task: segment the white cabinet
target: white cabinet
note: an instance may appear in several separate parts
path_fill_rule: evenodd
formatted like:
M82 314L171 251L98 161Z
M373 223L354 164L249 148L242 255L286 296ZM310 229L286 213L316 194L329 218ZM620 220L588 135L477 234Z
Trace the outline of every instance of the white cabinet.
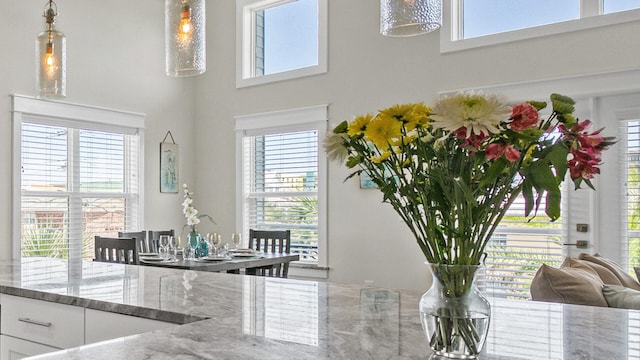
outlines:
M44 301L1 294L0 300L0 332L4 335L9 335L15 338L23 339L58 348L69 348L84 345L84 308Z
M131 335L138 334L169 327L176 326L176 324L154 320L90 309L85 309L85 340L87 344L110 339Z
M97 310L45 301L0 294L0 360L12 360L67 348L71 348L95 342L127 336L175 326L176 324Z
M0 359L5 360L14 360L21 359L25 357L37 355L58 350L59 349L53 347L5 335L0 335Z

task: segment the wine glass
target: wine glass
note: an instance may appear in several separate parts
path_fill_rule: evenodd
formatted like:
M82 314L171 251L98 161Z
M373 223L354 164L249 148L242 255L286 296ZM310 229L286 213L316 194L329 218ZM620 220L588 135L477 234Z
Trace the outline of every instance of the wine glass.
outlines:
M164 260L168 260L170 255L169 254L169 243L170 243L169 239L169 235L161 235L159 238L159 252L161 256Z
M238 249L241 242L241 234L239 233L233 233L232 236L232 243L234 244L234 248L237 249Z
M175 236L170 236L169 239L169 250L170 260L175 261L173 260L177 260L178 251L179 243L178 245L179 240L177 240Z
M211 241L212 247L214 251L214 255L218 256L219 254L220 256L220 248L221 238L219 234L215 233L211 235Z

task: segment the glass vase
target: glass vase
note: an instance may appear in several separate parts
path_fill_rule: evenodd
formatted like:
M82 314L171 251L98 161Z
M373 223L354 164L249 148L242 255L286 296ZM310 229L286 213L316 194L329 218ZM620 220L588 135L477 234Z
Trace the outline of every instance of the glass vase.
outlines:
M197 232L195 228L192 228L188 235L188 244L191 249L192 249L194 257L199 257L199 245L201 241L201 235Z
M466 265L455 265L429 264L433 279L431 288L422 296L419 306L422 326L431 349L438 356L455 359L475 359L481 351L486 339L489 327L491 312L489 303L479 291L476 284L476 276L480 266Z

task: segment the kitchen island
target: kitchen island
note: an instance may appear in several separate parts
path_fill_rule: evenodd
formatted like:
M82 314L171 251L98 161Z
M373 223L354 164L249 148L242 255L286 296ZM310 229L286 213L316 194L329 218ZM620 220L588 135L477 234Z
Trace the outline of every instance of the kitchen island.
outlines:
M191 271L139 266L85 262L69 264L62 259L28 259L0 261L0 295L10 295L105 312L176 323L163 329L40 355L39 359L391 359L427 359L431 356L420 325L417 307L420 294L416 292L320 282ZM481 359L640 359L640 311L497 299L491 299L493 315L490 331Z

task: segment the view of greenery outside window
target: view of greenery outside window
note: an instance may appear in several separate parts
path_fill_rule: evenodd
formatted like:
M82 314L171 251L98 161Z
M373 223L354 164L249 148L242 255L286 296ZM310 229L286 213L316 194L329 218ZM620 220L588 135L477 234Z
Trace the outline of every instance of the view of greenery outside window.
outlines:
M551 24L598 15L607 14L640 8L640 3L636 0L505 0L455 0L460 2L460 22L461 32L459 39L465 39ZM592 9L586 12L585 8Z
M291 252L299 254L301 260L317 262L318 258L318 130L287 132L243 137L244 184L245 183L243 214L245 226L244 233L248 234L248 229L273 230L291 230Z
M47 257L90 260L94 257L94 235L113 236L135 224L138 202L138 136L114 131L88 130L66 125L55 125L55 120L40 122L35 119L22 122L21 133L21 251L21 257Z
M626 244L627 260L630 274L634 273L633 266L640 266L640 120L631 121L623 122L623 128L621 133L626 134L625 151L625 158L623 158L623 169L626 173L626 185L625 183L626 196L623 202L623 210L626 210L626 232Z

